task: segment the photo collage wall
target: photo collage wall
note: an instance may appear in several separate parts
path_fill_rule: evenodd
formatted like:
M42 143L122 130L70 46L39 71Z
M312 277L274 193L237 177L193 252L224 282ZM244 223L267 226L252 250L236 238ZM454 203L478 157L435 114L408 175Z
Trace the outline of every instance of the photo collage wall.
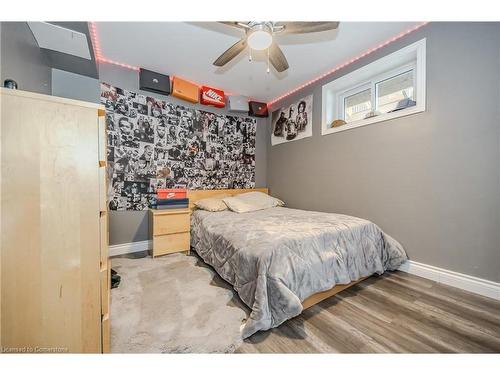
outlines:
M255 151L256 119L245 117L222 115L161 101L154 98L101 83L101 103L106 107L108 176L110 185L109 210L145 210L155 204L156 189L163 188L211 189L250 188L255 187Z

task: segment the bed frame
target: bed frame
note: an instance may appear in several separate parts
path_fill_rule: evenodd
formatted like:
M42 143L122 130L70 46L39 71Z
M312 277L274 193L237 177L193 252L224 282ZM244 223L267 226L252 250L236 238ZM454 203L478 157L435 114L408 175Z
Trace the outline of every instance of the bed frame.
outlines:
M319 303L324 300L350 287L364 280L369 277L363 277L359 279L348 284L339 284L328 290L322 292L316 293L305 299L302 304L304 310L314 305Z
M231 189L209 190L188 190L187 195L189 199L189 207L192 211L195 208L194 203L198 200L212 197L223 194L235 195L248 192L257 191L269 194L268 188L255 188L251 189ZM314 294L305 299L302 304L304 310L346 289L366 279L366 276L348 284L340 284L328 290Z

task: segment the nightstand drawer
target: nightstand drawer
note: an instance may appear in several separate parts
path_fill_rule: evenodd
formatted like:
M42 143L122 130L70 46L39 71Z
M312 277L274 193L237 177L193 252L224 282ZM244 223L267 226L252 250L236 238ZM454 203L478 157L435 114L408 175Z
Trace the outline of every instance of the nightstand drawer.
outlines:
M153 236L153 256L157 256L171 253L190 250L190 235L189 231L184 233L178 233L166 235Z
M153 226L153 235L160 235L177 233L190 231L190 215L185 213L180 213L178 214L155 215Z

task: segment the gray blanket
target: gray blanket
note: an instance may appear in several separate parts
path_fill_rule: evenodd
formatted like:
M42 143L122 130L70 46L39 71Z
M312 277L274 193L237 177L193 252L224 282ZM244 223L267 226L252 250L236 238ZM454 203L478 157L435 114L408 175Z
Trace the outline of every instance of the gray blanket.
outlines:
M242 331L244 339L257 331L270 329L301 313L303 301L312 294L327 290L338 284L345 284L376 273L381 274L386 270L396 270L407 258L404 250L399 243L381 231L379 227L367 220L349 216L276 207L269 209L247 213L195 211L192 216L191 245L205 262L213 266L220 276L233 285L242 300L252 311Z

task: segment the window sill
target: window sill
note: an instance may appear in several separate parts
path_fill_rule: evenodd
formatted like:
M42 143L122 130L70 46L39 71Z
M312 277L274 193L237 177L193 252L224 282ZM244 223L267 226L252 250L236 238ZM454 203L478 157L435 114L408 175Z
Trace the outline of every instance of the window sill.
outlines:
M366 119L361 120L350 123L337 127L333 128L328 124L323 124L322 129L322 135L326 135L330 134L344 131L360 127L377 123L398 118L403 117L414 114L424 112L426 107L423 105L417 105L412 107L400 110L396 112L388 113Z

